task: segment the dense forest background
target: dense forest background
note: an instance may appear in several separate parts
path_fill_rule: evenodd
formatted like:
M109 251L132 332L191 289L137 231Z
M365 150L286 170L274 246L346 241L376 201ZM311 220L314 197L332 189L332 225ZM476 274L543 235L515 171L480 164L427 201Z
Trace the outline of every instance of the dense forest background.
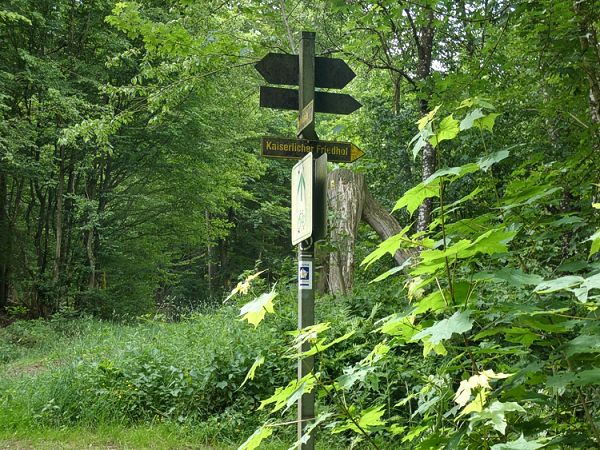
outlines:
M364 105L350 116L317 115L317 131L321 139L353 142L367 154L352 165L330 164L330 172L348 169L362 177L369 195L393 217L401 231L385 241L364 222L349 240L321 242L321 254L353 251L356 262L354 289L317 305L335 326L315 329L343 349L332 355L322 340L320 376L303 383L302 390L321 389L325 424L335 418L334 435L356 434L354 444L382 448L507 448L595 448L600 441L599 341L600 237L600 3L596 0L256 0L84 1L4 0L0 6L0 315L3 320L78 317L127 320L142 316L184 321L196 312L226 316L219 306L237 284L248 300L257 296L260 315L245 318L257 326L273 308L275 296L282 308L270 328L247 338L237 322L226 322L236 336L209 343L215 328L198 339L216 352L236 342L241 350L235 358L206 356L214 366L199 385L178 354L170 359L148 351L142 361L123 350L128 366L116 375L118 362L83 363L71 372L73 387L122 380L121 396L132 373L156 370L155 380L189 380L189 391L145 385L149 396L121 405L106 387L106 405L133 421L150 417L185 418L199 401L205 418L235 408L241 416L290 379L279 338L294 326L295 251L290 242L289 178L293 161L270 160L260 157L261 136L295 136L297 114L259 108L258 87L264 82L252 66L268 52L297 53L301 30L316 31L317 56L344 58L358 75L345 89ZM41 403L28 406L55 425L82 421L90 404L75 395L56 407L60 394L48 391ZM300 386L290 385L262 403L278 412ZM272 434L272 421L259 414L252 424L256 443ZM237 283L262 270L253 290ZM174 339L201 332L189 324ZM4 395L6 411L22 411ZM252 384L255 369L267 371ZM507 416L517 417L506 434ZM131 341L146 346L142 333Z
M407 148L417 119L440 104L448 110L466 98L478 96L486 99L500 111L496 133L489 144L494 150L520 144L500 171L510 171L537 155L541 163L562 162L588 151L588 158L580 158L592 171L597 141L599 83L596 2L372 2L117 2L104 1L27 2L9 1L2 11L0 218L1 239L0 306L25 306L32 317L47 316L65 307L108 315L139 314L166 305L193 307L218 302L240 273L255 266L269 269L276 280L290 264L288 174L290 163L267 161L258 157L260 135L294 135L292 114L258 110L259 77L251 65L270 51L295 53L300 30L316 30L319 55L344 57L359 75L349 88L365 106L351 117L322 117L318 126L322 138L354 141L368 153L352 170L363 172L378 201L388 206L419 179L429 177L437 167L457 165L482 153L477 136L438 155L430 144L414 163ZM567 172L558 183L562 194L557 214L589 208L594 179ZM433 204L427 199L415 226L424 229ZM564 236L564 257L573 252L574 241Z

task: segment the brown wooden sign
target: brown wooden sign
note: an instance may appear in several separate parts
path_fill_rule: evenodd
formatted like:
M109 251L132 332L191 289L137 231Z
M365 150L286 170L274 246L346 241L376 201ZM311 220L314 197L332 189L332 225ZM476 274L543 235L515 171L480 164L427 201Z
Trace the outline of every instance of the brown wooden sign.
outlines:
M262 156L273 158L296 159L301 159L308 153L313 152L318 155L327 154L327 158L329 162L336 162L351 163L364 155L364 152L354 144L347 142L323 141L317 141L298 139L292 139L273 137L263 137L261 141Z

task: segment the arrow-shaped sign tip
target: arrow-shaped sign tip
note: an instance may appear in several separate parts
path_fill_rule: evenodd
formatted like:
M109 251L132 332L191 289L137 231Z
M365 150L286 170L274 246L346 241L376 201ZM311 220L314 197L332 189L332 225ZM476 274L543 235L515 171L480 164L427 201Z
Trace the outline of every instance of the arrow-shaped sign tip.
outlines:
M362 157L365 153L358 147L354 144L353 145L352 143L351 148L350 162L353 162L358 159Z

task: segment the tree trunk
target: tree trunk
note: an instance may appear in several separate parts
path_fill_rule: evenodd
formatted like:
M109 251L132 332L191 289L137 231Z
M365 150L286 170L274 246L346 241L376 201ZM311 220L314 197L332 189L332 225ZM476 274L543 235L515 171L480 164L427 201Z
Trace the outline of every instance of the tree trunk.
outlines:
M94 251L94 246L95 234L93 226L87 233L86 242L86 248L88 260L89 267L88 286L89 289L93 289L96 285L96 259Z
M329 173L327 183L328 210L333 214L333 219L330 223L330 242L333 248L330 253L329 264L329 274L328 283L330 292L336 294L344 294L350 292L353 284L354 260L354 254L355 242L362 213L365 197L364 176L347 169L340 169Z
M594 124L600 124L600 46L598 42L597 32L594 21L593 8L594 2L574 1L574 7L579 26L579 37L582 54L582 67L587 77L589 85L589 102L591 119Z
M207 227L207 270L208 292L208 296L211 301L214 295L213 290L213 282L215 274L214 259L214 246L211 235L210 230L211 217L210 213L207 209L205 212L205 216Z
M4 173L0 173L0 310L4 308L8 303L9 283L9 272L11 253L10 245L11 241L11 234L9 228L9 223L7 209L7 178Z
M362 216L363 220L371 226L377 233L382 240L385 240L392 236L397 234L401 231L401 227L394 217L389 214L386 209L382 207L380 203L371 195L367 188L365 188L365 202ZM399 250L395 253L394 258L398 265L401 265L409 258L409 253Z
M96 259L95 246L96 248L95 239L95 225L93 224L94 218L90 217L90 222L89 229L84 237L89 268L88 281L88 289L93 289L96 285ZM86 192L86 196L89 201L95 198L97 189L97 181L94 175L91 175L89 180L87 181Z
M61 146L60 151L60 155L58 179L55 219L55 253L53 271L53 282L56 284L59 280L62 262L63 224L63 203L65 174L64 173L65 169L64 162L64 147Z
M383 241L401 231L401 226L376 200L368 191L363 175L347 169L338 169L328 175L327 186L328 208L333 217L329 225L329 230L330 243L332 247L326 269L328 290L331 294L345 294L351 292L354 279L354 248L360 222L362 219L373 228ZM399 266L404 263L410 254L399 250L394 257Z
M427 15L427 21L419 30L418 36L415 37L418 53L417 80L424 81L430 77L431 71L433 44L435 29L433 24L434 18L434 14L433 10L428 10ZM424 146L422 156L422 180L426 179L435 172L436 166L436 151L429 143ZM418 231L425 231L431 222L431 215L433 208L433 203L431 198L427 198L421 205L418 214L417 227ZM421 93L425 96L420 101L420 112L422 116L429 113L429 100L431 93L429 90Z

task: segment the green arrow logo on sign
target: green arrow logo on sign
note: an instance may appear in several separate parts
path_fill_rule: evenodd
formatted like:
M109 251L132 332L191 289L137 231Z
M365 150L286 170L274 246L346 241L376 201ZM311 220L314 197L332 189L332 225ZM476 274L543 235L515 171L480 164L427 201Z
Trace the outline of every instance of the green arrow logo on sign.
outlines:
M295 245L302 241L311 237L313 230L313 158L312 153L308 153L301 161L296 164L292 170L292 179L291 188L292 206L291 210L292 216L292 243Z
M304 175L303 171L301 171L300 177L297 190L297 193L300 201L304 201L305 188L306 188L305 184Z

